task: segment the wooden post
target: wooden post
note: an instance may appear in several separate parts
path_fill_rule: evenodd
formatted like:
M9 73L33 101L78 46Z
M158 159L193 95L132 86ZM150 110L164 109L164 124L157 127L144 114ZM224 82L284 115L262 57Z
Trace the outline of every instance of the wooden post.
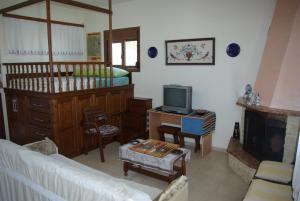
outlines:
M46 4L47 22L47 28L48 46L49 63L50 69L50 79L51 85L50 90L53 95L55 92L54 85L54 81L53 64L52 46L52 39L51 22L51 15L50 0L46 0Z
M89 69L89 65L87 62L86 66L87 80L87 89L90 89L90 76Z
M95 65L97 64L93 64L93 81L94 79L93 83L93 87L95 90L96 86L96 70Z
M66 82L67 86L66 89L69 93L70 89L69 75L69 64L67 64L65 65L66 71L66 78L67 84Z
M77 91L77 83L76 70L76 64L73 64L72 68L73 66L73 80L74 84L72 85L74 85L74 89L72 90Z
M42 64L41 67L41 78L42 88L42 92L44 92L44 64Z
M59 89L59 93L63 92L62 91L62 85L61 70L61 64L57 64L58 74Z
M113 77L112 60L112 0L108 0L109 6L109 12L110 10L109 17L109 29L108 50L109 56L108 60L110 68L110 87L113 87ZM107 84L107 80L106 78L106 82ZM107 77L106 75L105 77ZM106 70L106 67L105 68Z

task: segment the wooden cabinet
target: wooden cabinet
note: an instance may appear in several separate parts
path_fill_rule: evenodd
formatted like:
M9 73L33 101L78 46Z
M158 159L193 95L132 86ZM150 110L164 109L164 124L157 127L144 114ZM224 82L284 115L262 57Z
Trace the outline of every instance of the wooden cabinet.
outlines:
M128 98L133 97L133 85L120 87L115 87L109 90L107 89L98 89L94 91L90 91L73 94L54 95L31 93L17 93L12 89L5 89L10 136L12 141L18 144L25 144L40 140L47 137L53 140L58 145L59 153L70 157L78 155L82 153L84 144L83 143L84 131L82 126L83 116L83 109L88 106L93 105L100 105L109 116L113 116L110 123L120 127L121 118L121 114L127 111L128 102ZM88 139L88 147L91 149L96 148L98 143L98 137Z
M144 139L148 138L148 135L146 131L147 129L147 110L152 108L152 99L140 98L129 98L128 101L128 111L122 115L122 131L125 138L127 142L133 139L138 139L136 138Z
M5 132L4 118L3 115L2 102L2 98L0 93L0 139L6 139Z

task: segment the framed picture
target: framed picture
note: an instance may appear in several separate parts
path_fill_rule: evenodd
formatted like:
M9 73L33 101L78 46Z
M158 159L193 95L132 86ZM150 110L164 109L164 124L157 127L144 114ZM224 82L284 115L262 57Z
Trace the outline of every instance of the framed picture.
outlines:
M87 36L87 60L90 61L101 61L101 33L99 32L95 33L88 33Z
M214 65L215 63L215 38L200 38L196 39L173 40L171 40L165 41L166 49L166 65Z

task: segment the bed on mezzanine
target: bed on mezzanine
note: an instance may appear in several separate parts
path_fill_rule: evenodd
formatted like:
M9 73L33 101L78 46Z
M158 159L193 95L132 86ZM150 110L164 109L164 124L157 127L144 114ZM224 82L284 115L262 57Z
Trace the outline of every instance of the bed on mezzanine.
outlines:
M48 54L50 62L2 63L2 70L6 72L6 82L5 92L10 136L11 140L19 144L24 144L39 140L48 137L54 140L58 146L61 154L71 157L82 153L83 141L83 128L80 126L83 119L83 108L92 105L99 105L110 117L111 124L120 125L121 115L127 108L127 101L129 97L133 97L134 86L131 82L131 74L126 74L123 70L112 67L111 51L112 31L111 17L112 13L111 0L108 0L109 8L107 9L73 1L51 0L53 1L108 14L109 18L108 62L59 62L53 61L52 48L51 25L50 10L50 0L46 0L47 19L42 21L47 23ZM7 14L7 12L43 1L41 0L28 0L28 1L0 10L0 13L6 16L20 18L19 16ZM88 141L90 149L96 147L98 141L97 138ZM26 20L36 20L30 17Z

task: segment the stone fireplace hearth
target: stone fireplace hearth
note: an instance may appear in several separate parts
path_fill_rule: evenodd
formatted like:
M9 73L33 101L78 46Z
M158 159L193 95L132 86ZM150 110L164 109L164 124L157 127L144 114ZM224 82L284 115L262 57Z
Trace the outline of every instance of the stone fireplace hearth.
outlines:
M247 182L250 182L255 172L260 160L272 160L290 163L294 163L298 136L300 125L300 112L295 111L274 109L263 106L250 106L245 103L243 99L239 99L236 104L245 108L245 113L244 117L245 119L249 118L249 113L255 125L250 130L254 136L250 137L250 141L247 146L245 143L249 137L246 132L249 132L249 127L247 119L242 127L243 132L242 132L240 141L238 140L231 139L227 150L229 155L228 159L230 167L240 176ZM257 129L262 129L262 131L257 131Z

